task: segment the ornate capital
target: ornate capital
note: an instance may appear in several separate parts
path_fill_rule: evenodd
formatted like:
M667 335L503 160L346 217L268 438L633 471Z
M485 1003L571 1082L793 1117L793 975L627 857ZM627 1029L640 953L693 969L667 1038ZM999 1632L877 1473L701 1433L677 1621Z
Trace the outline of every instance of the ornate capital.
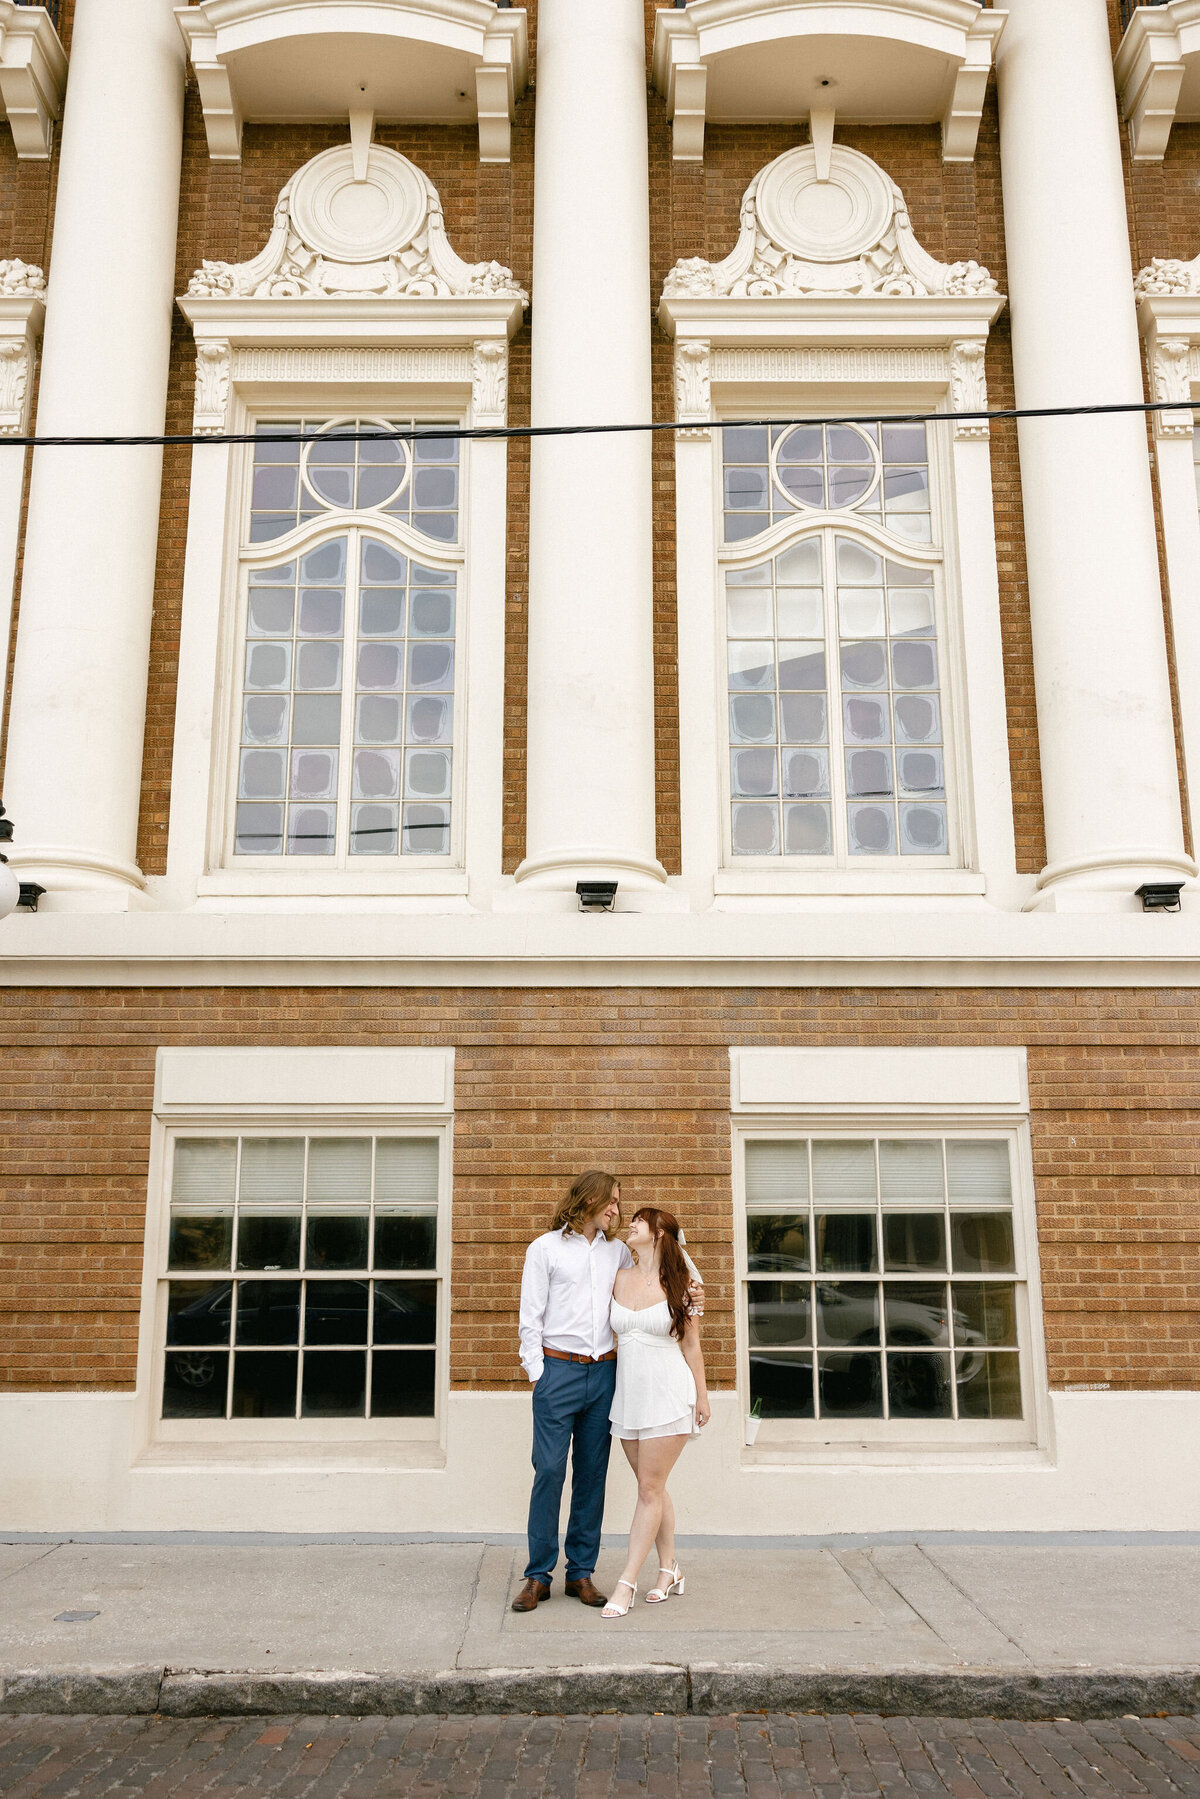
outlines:
M677 439L711 440L711 346L708 340L676 340L674 364L675 419L683 427L677 433Z
M219 435L226 430L230 381L231 353L228 341L217 339L199 341L197 346L193 430L199 435Z
M472 355L472 423L481 426L504 427L507 423L508 377L508 341L485 339L475 343Z
M23 436L28 422L28 408L30 385L34 352L24 337L0 340L0 436Z
M1191 396L1190 364L1191 358L1191 341L1183 336L1155 339L1151 354L1151 379L1155 401L1180 402L1187 410L1158 412L1155 416L1156 433L1161 438L1181 437L1190 439L1193 434L1193 415L1190 408Z
M46 281L42 268L28 264L18 259L0 260L0 298L35 298L44 300L46 295Z
M956 413L986 411L988 407L986 375L986 343L978 338L956 342L952 345L950 366L952 410ZM964 440L990 437L990 422L986 419L957 421L955 425L955 438Z

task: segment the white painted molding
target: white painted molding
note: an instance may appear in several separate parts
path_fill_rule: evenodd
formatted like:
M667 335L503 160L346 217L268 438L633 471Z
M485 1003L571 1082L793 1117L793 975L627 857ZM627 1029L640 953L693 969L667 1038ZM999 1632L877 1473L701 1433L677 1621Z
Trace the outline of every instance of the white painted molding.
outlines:
M675 419L688 425L677 433L677 439L711 440L711 345L705 339L677 339L674 362L675 400Z
M981 8L974 0L691 0L686 9L662 8L656 13L651 75L673 121L675 160L702 160L706 123L798 121L834 102L841 117L867 123L941 123L945 161L973 161L990 70L1007 15L1001 8Z
M1200 372L1200 257L1190 264L1172 259L1156 259L1135 277L1139 323L1144 344L1152 397L1156 401L1180 402L1182 410L1156 413L1154 420L1155 435L1158 439L1177 437L1191 441L1194 415L1191 410L1193 370Z
M157 1052L153 1111L158 1119L169 1120L216 1112L242 1112L270 1116L298 1112L314 1115L393 1113L402 1108L449 1112L453 1106L454 1050L338 1047L283 1049L276 1047L252 1048L235 1046L197 1049L160 1048Z
M19 159L46 160L51 154L54 121L61 117L67 74L67 57L46 7L15 4L15 0L0 0L0 98L11 128Z
M730 383L785 382L802 383L849 382L878 386L899 383L927 383L945 386L948 374L947 349L921 346L892 348L871 344L854 347L833 344L816 347L714 348L711 359L711 380Z
M197 346L195 431L215 435L227 428L231 393L241 383L283 384L310 381L350 383L469 383L484 412L478 422L501 425L507 421L507 341L519 326L527 298L508 270L495 262L467 264L455 254L446 236L439 195L426 176L398 152L370 146L365 181L357 181L351 144L318 154L286 183L277 202L271 235L260 255L241 265L206 260L178 304L192 326ZM375 191L369 226L362 227L364 186Z
M1166 4L1136 5L1113 62L1121 110L1129 122L1132 153L1134 161L1162 161L1175 119L1192 121L1200 117L1200 0L1166 0Z
M986 375L986 343L977 338L955 341L951 349L950 371L951 377L951 408L956 413L986 411L988 406ZM956 439L987 438L990 434L990 425L987 419L957 421L954 428Z
M44 276L41 269L16 260L0 261L0 436L21 436L27 432L37 348L44 322L46 293Z
M240 159L243 120L308 121L345 118L351 106L368 106L378 119L431 123L462 123L474 114L478 121L480 159L486 162L510 161L510 123L528 78L528 22L523 7L498 8L492 0L201 0L199 5L176 7L176 16L197 78L211 157L216 160Z
M922 248L915 237L901 190L875 162L856 150L832 145L828 180L822 180L813 147L793 148L758 172L742 199L739 240L730 255L717 265L698 257L679 260L667 278L663 292L665 300L725 297L737 299L879 297L892 298L997 296L997 286L989 272L974 261L940 264ZM830 188L840 195L832 205Z
M1029 1107L1026 1055L1024 1048L973 1049L735 1048L730 1049L732 1110L753 1112L817 1108L850 1116L880 1112L934 1116L948 1111L1023 1116Z

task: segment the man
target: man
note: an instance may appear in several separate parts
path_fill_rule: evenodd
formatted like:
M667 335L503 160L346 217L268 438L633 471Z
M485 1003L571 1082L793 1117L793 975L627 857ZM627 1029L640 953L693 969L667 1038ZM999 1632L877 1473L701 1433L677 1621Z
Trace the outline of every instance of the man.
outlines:
M609 1319L616 1272L633 1264L627 1245L608 1238L620 1223L619 1184L614 1176L594 1170L579 1176L556 1212L551 1230L535 1239L526 1253L521 1291L520 1324L521 1359L533 1387L533 1464L535 1473L528 1518L529 1555L523 1588L511 1605L514 1611L529 1612L550 1596L552 1574L559 1555L559 1513L568 1452L572 1451L572 1495L566 1538L566 1594L589 1606L602 1607L608 1598L591 1581L599 1549L611 1436L609 1417L614 1393L616 1351Z

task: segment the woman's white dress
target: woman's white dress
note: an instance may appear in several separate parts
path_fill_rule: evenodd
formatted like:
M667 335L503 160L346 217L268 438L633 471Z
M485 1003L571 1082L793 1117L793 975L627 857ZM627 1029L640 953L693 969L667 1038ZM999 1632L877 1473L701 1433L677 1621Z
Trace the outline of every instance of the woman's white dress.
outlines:
M613 1299L610 1320L617 1343L616 1386L610 1416L612 1435L623 1440L699 1434L696 1417L697 1385L677 1339L671 1335L671 1313L666 1299L635 1312Z

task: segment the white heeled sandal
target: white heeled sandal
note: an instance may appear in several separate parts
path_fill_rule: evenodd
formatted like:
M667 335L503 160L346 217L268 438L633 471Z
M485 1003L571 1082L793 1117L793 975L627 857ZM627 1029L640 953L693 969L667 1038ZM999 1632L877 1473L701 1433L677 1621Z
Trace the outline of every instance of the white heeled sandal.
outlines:
M645 1597L645 1603L652 1604L664 1603L674 1592L683 1597L685 1590L685 1580L676 1564L674 1567L660 1567L659 1573L670 1575L668 1581L649 1590Z
M636 1600L638 1589L636 1584L620 1578L616 1584L631 1588L631 1598L623 1609L615 1601L610 1599L601 1612L601 1618L606 1619L625 1617L631 1609Z

